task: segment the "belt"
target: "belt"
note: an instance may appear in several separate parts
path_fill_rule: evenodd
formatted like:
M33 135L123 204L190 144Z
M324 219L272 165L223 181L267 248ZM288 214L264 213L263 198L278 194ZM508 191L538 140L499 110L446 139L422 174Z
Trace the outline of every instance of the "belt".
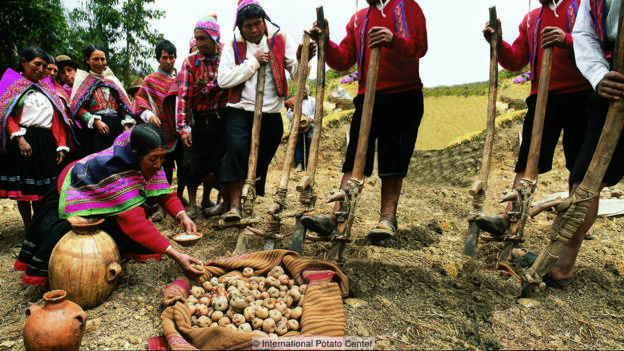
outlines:
M224 111L218 112L220 111L201 111L203 112L199 112L195 113L194 118L197 120L205 120L217 118L218 119L222 118L221 114Z

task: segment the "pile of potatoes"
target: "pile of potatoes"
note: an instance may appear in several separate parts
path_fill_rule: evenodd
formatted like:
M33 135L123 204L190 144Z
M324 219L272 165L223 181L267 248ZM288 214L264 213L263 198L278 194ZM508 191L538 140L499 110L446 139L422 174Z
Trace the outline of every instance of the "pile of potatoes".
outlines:
M192 315L191 320L194 328L209 327L223 327L250 333L259 336L277 337L285 334L290 331L298 331L300 327L300 320L303 310L303 303L307 285L303 284L299 286L286 274L281 266L274 266L266 277L255 276L252 268L247 267L242 271L243 278L237 277L213 277L202 284L191 288L187 303Z

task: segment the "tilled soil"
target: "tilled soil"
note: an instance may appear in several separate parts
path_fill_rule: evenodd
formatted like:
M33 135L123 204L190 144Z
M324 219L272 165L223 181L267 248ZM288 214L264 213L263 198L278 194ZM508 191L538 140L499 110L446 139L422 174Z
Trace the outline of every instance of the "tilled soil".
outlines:
M480 166L483 135L443 150L415 152L410 172L405 181L398 214L399 232L395 237L379 246L369 245L365 235L378 219L380 180L374 175L366 181L353 227L354 242L346 246L343 271L350 279L350 297L344 303L347 322L346 335L375 337L378 349L624 349L624 263L621 240L623 221L619 218L599 218L594 226L596 239L585 242L577 261L575 281L564 290L549 288L528 300L519 300L520 280L493 269L501 246L496 243L480 243L476 260L467 260L461 255L471 203L467 190L474 180ZM141 264L132 261L123 263L123 272L112 295L101 305L88 311L89 323L81 345L84 350L121 349L147 349L147 338L162 334L161 321L163 288L181 272L173 261L166 259ZM21 273L12 268L23 239L23 226L14 201L1 201L0 235L3 241L0 253L0 349L24 350L21 334L26 317L24 311L31 304L42 304L42 295L47 289L28 287L20 282ZM522 120L507 121L498 129L487 192L486 213L501 212L504 206L496 200L510 188ZM323 136L315 191L319 197L317 212L329 211L331 205L324 202L326 197L337 190L341 176L340 167L346 144L345 135L349 122L348 117L332 123ZM204 237L195 247L178 249L205 261L231 256L236 244L237 229L215 231L209 228L218 220L201 218L196 221ZM568 188L562 150L558 149L553 171L539 178L536 199ZM529 221L526 228L528 239L524 246L539 251L547 242L545 234L555 215L547 212ZM285 147L283 143L271 168L267 185L267 194L273 194L279 182ZM305 242L304 256L316 259L325 259L330 243ZM292 172L287 201L290 209L296 209L298 204L295 186L304 174ZM156 225L170 238L179 231L171 217ZM263 215L272 201L270 196L258 200L256 213ZM294 232L294 218L285 218L282 232ZM262 240L251 238L250 250L262 250ZM278 248L288 248L289 239L278 241Z

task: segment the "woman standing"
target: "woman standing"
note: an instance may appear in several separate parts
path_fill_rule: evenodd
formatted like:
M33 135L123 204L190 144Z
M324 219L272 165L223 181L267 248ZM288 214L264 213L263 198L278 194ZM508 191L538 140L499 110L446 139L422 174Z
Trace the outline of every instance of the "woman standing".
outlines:
M58 178L57 188L50 191L43 200L25 240L29 245L24 245L13 267L26 272L21 281L27 284L42 286L48 284L48 262L54 246L72 227L66 219L72 216L95 217L105 217L105 221L98 226L115 240L123 258L130 258L142 262L152 258L160 260L162 254L169 255L191 278L197 278L202 272L190 264L200 264L199 260L177 251L147 218L142 205L147 198L154 198L174 218L178 221L186 232L196 232L196 226L186 213L180 201L170 188L162 167L165 154L165 141L159 130L151 124L144 124L121 134L110 148L88 156L67 166Z
M42 79L50 56L41 48L30 46L21 51L17 71L8 68L0 81L0 89L3 93L0 99L0 180L0 197L18 200L18 208L27 232L31 221L31 207L36 208L38 202L48 190L55 186L58 176L57 164L61 163L69 150L71 130L70 124L64 110L63 103L49 79Z
M101 44L89 44L84 51L84 55L87 71L77 69L70 101L70 108L73 118L80 130L81 157L98 152L111 146L116 138L125 130L131 128L134 124L132 105L121 83L107 66L105 50Z

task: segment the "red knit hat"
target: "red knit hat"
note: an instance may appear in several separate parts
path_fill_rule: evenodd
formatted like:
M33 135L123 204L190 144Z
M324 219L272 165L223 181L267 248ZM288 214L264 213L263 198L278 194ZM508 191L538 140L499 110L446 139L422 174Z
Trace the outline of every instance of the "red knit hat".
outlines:
M260 4L257 0L239 0L237 9L236 14L236 21L235 19L234 29L236 29L237 25L238 13L245 7L249 5L256 5L262 9L266 18L270 21L271 21L269 17L264 10Z

